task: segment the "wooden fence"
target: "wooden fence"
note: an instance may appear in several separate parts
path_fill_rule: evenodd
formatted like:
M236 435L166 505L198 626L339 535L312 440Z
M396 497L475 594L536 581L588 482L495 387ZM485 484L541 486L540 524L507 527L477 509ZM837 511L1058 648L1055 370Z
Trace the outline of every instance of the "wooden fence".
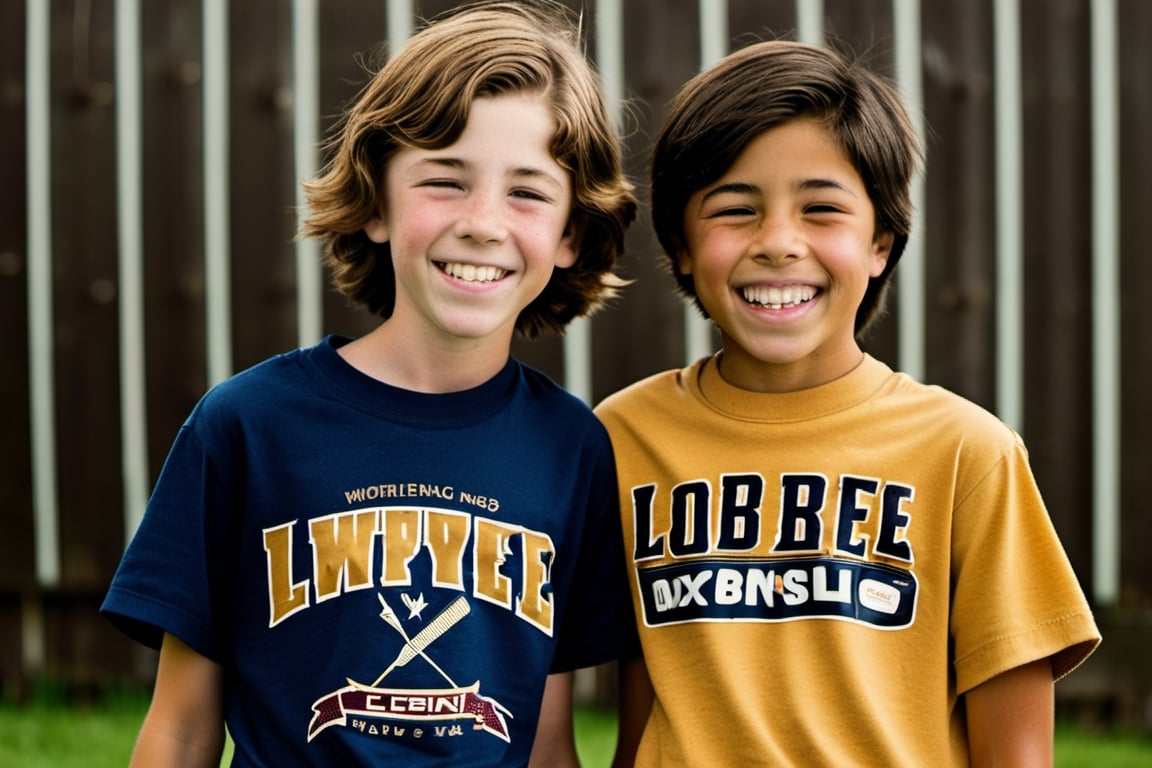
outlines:
M0 334L0 685L8 689L41 675L87 684L150 678L155 658L118 636L95 611L179 424L208 385L271 354L314 341L323 332L361 333L373 324L327 288L312 251L293 242L299 179L315 167L316 141L365 78L358 58L453 2L377 0L12 0L0 4ZM1152 647L1152 518L1142 506L1152 495L1152 446L1142 435L1151 424L1152 335L1142 308L1152 305L1152 260L1142 226L1152 206L1152 50L1152 2L1129 0L569 0L584 9L588 41L626 135L629 171L642 183L649 144L675 87L725 51L759 38L780 36L843 42L898 81L923 121L930 161L917 189L918 229L898 272L892 311L868 343L875 355L987 406L1022 431L1063 542L1105 626L1105 644L1088 665L1058 689L1066 696L1097 696L1152 713L1152 674L1133 649ZM593 401L649 372L680 365L715 342L675 297L645 215L629 234L624 274L636 281L617 304L559 339L517 344L517 353Z

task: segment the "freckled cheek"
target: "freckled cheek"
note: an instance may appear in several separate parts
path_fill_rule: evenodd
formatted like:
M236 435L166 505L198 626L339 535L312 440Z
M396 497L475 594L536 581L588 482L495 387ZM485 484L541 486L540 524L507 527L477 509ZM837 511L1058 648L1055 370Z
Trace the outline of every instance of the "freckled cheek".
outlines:
M393 248L404 247L410 248L426 246L444 233L446 226L443 221L409 210L406 218L402 219L403 224L395 229L393 240Z

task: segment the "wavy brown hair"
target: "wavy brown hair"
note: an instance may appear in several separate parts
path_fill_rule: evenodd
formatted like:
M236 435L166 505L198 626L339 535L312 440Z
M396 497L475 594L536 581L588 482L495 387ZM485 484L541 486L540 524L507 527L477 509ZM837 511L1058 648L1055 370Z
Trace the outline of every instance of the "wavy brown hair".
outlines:
M579 235L579 255L573 267L556 269L544 290L518 317L516 330L527 337L560 332L575 317L590 314L624 282L612 272L624 246L624 232L636 215L636 197L622 169L620 143L603 102L598 77L580 49L579 28L564 5L541 1L474 3L437 18L420 30L377 72L343 116L325 147L328 159L317 178L303 183L310 209L299 234L319 239L336 288L384 319L391 315L396 297L390 245L373 243L362 229L381 210L383 173L391 156L401 146L435 150L453 144L463 131L476 98L522 93L546 95L558 126L551 148L554 159L571 174L574 202L571 225Z
M685 246L683 213L690 197L722 176L754 138L773 128L796 119L815 119L833 132L859 174L876 210L876 232L894 234L894 242L882 275L871 279L855 318L855 334L860 337L883 310L887 286L910 233L913 208L910 197L910 182L923 154L921 144L897 91L890 83L855 60L830 49L778 39L756 43L731 54L684 85L675 98L654 148L651 171L652 216L656 234L668 258L681 295L692 299L702 313L707 314L696 293L692 276L678 272L677 255Z

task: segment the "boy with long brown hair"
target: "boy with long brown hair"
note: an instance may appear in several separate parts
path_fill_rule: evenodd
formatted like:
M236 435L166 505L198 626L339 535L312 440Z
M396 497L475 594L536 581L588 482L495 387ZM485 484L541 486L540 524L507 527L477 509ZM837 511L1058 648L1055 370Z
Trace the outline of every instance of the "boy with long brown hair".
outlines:
M358 339L335 337L259 364L209 391L178 434L146 513L110 588L102 611L133 637L161 650L155 692L134 753L135 766L219 765L225 725L235 744L234 765L574 765L570 670L607 661L626 649L633 628L626 598L612 455L607 435L585 405L509 355L513 335L556 331L598 306L618 282L612 272L636 207L594 73L580 51L573 27L554 5L497 2L469 7L425 27L380 70L350 109L329 146L331 161L307 189L311 210L302 234L321 239L338 288L382 318L377 328Z

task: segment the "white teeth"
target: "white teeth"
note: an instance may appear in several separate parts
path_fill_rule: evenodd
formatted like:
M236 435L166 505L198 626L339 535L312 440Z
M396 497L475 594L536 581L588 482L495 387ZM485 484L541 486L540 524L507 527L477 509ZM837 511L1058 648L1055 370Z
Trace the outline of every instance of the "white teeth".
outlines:
M742 289L743 298L750 303L766 306L772 309L778 309L794 306L809 301L815 296L817 291L814 287L805 285L793 285L782 287L747 286Z
M491 266L479 266L470 264L450 263L444 263L440 265L442 270L453 277L468 282L489 282L501 279L506 275L506 270Z

